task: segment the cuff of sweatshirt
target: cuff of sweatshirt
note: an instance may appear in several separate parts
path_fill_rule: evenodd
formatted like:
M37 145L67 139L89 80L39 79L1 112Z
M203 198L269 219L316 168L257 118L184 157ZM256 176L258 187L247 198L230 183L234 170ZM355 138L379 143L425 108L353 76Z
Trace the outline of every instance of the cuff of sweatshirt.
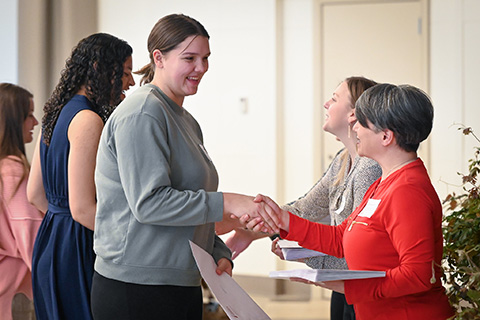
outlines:
M215 236L215 243L214 248L212 254L212 256L217 264L218 264L218 262L221 258L225 258L229 260L233 269L234 263L233 265L233 260L231 259L232 255L231 251L220 238L216 235Z
M207 192L208 196L207 204L209 209L206 223L222 221L223 219L224 206L223 193L221 192Z

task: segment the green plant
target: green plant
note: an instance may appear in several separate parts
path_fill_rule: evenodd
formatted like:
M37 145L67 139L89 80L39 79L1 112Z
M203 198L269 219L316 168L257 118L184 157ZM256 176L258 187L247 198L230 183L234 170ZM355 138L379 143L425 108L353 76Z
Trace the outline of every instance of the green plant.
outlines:
M447 265L444 278L447 285L447 293L451 304L458 311L454 319L480 319L480 194L478 176L480 172L480 147L475 147L474 157L469 160L469 174L457 173L462 176L462 194L449 194L443 202L445 209L443 233L445 242L444 249L444 258ZM480 141L471 128L462 127L463 134L473 136L480 144Z

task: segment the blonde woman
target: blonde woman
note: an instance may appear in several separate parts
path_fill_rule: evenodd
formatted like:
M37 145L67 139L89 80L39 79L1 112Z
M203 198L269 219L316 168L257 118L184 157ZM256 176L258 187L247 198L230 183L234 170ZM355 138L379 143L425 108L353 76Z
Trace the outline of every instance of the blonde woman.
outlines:
M349 77L338 86L329 100L324 103L326 118L322 129L334 135L345 147L339 151L324 174L308 193L302 197L282 207L282 208L311 221L337 225L341 224L361 201L367 189L381 174L381 170L377 163L370 159L358 156L356 145L357 137L352 128L356 121L354 113L356 101L365 90L375 85L375 81L362 77ZM331 298L330 319L335 320L350 320L355 319L353 306L347 303L343 294L334 292ZM246 248L253 239L266 236L237 228L233 234L226 242L236 256ZM305 263L312 268L319 269L348 269L345 260L331 256L323 257L306 258ZM283 259L281 252L277 245L277 239L272 242L272 251Z

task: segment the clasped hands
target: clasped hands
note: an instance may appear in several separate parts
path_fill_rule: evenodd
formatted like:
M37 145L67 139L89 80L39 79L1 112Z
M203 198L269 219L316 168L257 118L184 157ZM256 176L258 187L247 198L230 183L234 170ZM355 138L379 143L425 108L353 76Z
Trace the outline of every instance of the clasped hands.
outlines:
M289 213L279 207L277 203L267 196L259 194L254 198L254 202L258 203L263 205L268 216L251 217L247 215L242 216L239 220L246 228L255 232L265 232L270 234L275 233L279 233L281 228L282 229L288 232L289 228ZM273 227L271 221L274 221L275 225ZM274 228L273 232L269 231Z
M216 223L216 230L217 234L223 234L228 232L237 227L245 227L256 232L264 232L270 234L279 233L281 228L288 231L288 223L289 217L287 212L279 207L273 200L266 196L259 194L255 198L248 196L238 194L224 193L224 218L222 222Z
M289 232L289 213L281 208L271 199L267 196L259 194L254 198L236 194L224 194L224 221L216 223L216 230L217 234L224 234L238 227L245 227L251 231L272 234L279 233L281 229ZM344 281L340 280L336 281L314 282L299 278L291 278L291 280L308 284L311 284L342 293L344 293ZM272 242L272 252L282 258L277 245L277 241Z

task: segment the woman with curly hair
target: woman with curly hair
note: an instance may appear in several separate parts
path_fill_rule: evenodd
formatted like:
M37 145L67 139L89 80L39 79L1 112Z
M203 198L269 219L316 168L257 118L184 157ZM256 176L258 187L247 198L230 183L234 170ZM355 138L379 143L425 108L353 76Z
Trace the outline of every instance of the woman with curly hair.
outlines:
M46 214L40 227L34 247L32 268L34 297L37 319L91 319L90 302L90 293L95 255L93 249L93 235L96 206L96 193L94 181L94 172L99 138L105 122L115 107L124 97L123 92L134 84L132 73L132 48L126 42L108 34L96 33L80 41L67 61L59 82L50 98L45 105L42 123L42 132L33 157L31 176L28 185L28 197L31 203Z
M3 320L12 320L12 301L16 293L24 293L31 301L32 297L31 269L34 240L43 217L42 213L28 202L26 194L26 188L29 169L29 164L25 155L25 144L33 141L32 130L38 123L33 113L34 107L32 94L24 88L8 83L0 83L0 90L0 315Z

